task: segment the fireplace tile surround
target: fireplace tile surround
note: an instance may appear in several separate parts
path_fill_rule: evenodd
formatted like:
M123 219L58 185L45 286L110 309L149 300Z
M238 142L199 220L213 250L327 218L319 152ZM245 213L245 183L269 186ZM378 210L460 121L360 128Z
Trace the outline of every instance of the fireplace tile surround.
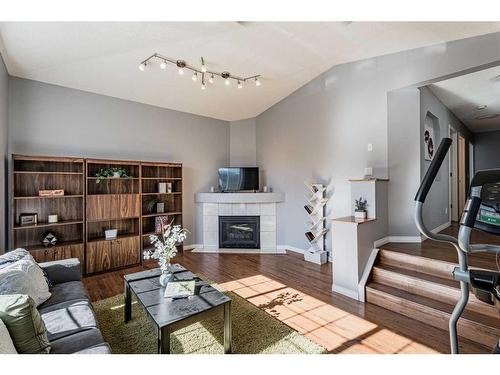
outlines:
M234 252L243 253L247 252L252 253L272 253L277 254L285 252L277 249L276 236L277 229L276 210L276 204L284 201L285 197L283 193L198 193L195 198L196 202L201 205L201 213L202 217L201 221L203 228L203 243L201 248L194 249L198 252ZM219 216L260 216L260 249L219 249Z

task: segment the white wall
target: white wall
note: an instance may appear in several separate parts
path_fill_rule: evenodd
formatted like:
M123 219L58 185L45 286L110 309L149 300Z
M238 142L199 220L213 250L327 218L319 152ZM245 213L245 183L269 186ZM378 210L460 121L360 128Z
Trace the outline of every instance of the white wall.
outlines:
M248 119L230 122L230 165L235 167L252 166L256 166L256 121L254 117L250 119Z
M6 214L7 200L5 195L6 179L6 165L8 137L8 84L9 78L1 54L0 57L0 255L5 251L6 241L5 232L6 234Z
M76 156L119 159L163 161L178 161L184 164L184 224L192 234L188 236L186 244L201 243L202 235L199 231L200 223L196 223L195 193L209 190L210 186L216 185L218 167L229 164L229 122L222 121L109 97L18 78L11 78L9 85L9 153Z
M377 177L390 177L389 187L390 215L396 210L405 213L398 225L390 226L390 235L415 235L416 230L413 220L413 198L418 187L420 167L420 144L419 123L411 120L394 123L398 128L399 138L388 143L388 134L393 133L388 124L388 92L413 85L419 86L447 77L498 64L500 60L500 34L496 33L388 55L333 67L257 117L257 161L264 171L269 184L277 191L285 191L288 197L278 210L278 243L303 248L307 246L304 234L306 216L303 211L303 180L310 179L330 184L331 199L328 205L328 212L332 218L349 214L350 199L347 179L362 176L365 167L372 166ZM417 171L412 180L403 182L408 172L391 174L393 169L403 171ZM373 152L366 151L369 143L373 145Z

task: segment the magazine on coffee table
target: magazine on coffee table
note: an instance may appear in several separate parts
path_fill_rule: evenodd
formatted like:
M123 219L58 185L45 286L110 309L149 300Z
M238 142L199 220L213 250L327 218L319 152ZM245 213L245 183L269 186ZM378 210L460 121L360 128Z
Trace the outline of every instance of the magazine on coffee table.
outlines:
M190 296L194 295L195 289L195 283L194 279L189 281L173 281L168 283L165 289L164 296L166 298L181 298Z

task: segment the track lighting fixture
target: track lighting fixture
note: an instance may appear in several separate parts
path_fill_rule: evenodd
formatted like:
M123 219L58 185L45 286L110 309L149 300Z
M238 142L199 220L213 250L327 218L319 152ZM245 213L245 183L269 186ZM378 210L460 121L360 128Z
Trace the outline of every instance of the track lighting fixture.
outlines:
M196 82L200 73L201 77L201 89L205 91L206 87L205 74L209 75L208 82L212 85L215 81L215 75L223 78L226 86L230 85L232 80L237 81L237 88L239 89L243 88L243 84L247 81L253 79L257 87L262 85L259 79L260 75L255 75L247 77L244 77L233 75L227 71L224 71L220 73L215 71L209 70L203 57L200 58L201 62L201 66L199 68L189 65L183 60L174 60L156 53L155 53L140 63L139 68L140 71L145 71L146 67L149 65L151 60L160 60L160 69L165 70L169 63L173 64L177 67L179 75L183 75L186 69L193 72L192 80Z
M205 73L207 72L207 68L204 61L203 57L201 57L201 70L204 74Z

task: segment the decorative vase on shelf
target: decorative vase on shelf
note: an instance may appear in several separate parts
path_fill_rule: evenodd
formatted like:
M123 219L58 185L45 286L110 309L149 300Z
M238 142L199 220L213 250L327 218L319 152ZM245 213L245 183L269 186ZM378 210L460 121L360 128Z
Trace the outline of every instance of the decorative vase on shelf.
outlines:
M172 225L173 221L169 224L165 225L161 222L161 229L157 235L149 235L150 241L154 248L152 249L145 250L143 254L145 260L152 259L158 260L158 263L161 270L161 275L159 281L161 286L165 287L169 281L173 280L173 274L171 264L171 260L177 253L177 246L181 244L186 239L187 231L179 226L181 225Z

